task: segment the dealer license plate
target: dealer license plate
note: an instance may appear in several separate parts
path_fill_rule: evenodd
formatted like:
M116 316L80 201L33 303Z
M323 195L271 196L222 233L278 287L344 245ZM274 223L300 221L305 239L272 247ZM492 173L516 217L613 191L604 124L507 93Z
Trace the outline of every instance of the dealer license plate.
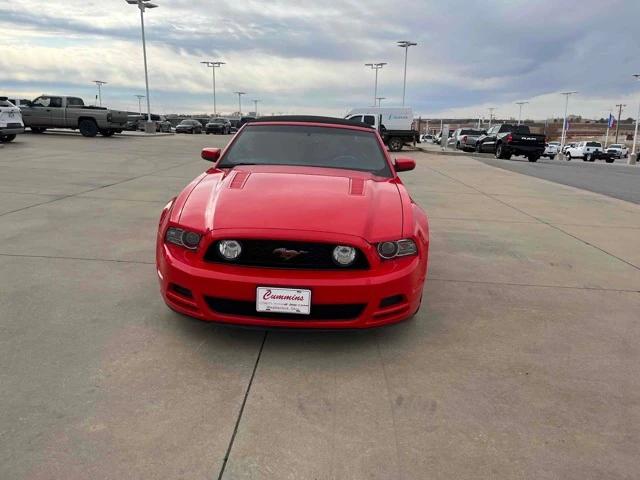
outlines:
M267 312L293 314L302 314L309 315L311 304L311 291L307 289L293 289L266 287L257 287L256 312Z

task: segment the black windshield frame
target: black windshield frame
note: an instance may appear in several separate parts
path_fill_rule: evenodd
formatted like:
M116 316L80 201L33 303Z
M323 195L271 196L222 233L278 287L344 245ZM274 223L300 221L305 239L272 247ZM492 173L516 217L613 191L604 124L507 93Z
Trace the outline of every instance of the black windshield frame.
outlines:
M374 131L368 131L317 125L301 125L266 123L262 124L255 123L246 125L226 150L217 165L218 168L233 168L240 165L281 166L292 166L322 168L330 168L366 172L382 177L390 178L394 176L385 152L382 148ZM255 151L266 152L266 158L257 158ZM298 149L292 147L296 140ZM328 156L323 156L322 152L328 152Z

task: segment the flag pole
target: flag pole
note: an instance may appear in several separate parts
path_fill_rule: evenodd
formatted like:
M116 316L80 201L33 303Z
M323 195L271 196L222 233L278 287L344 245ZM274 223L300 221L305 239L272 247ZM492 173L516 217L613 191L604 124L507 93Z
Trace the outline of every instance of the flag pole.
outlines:
M612 110L610 110L610 114L608 118L607 119L607 127L605 141L604 149L606 150L608 143L609 132L611 120Z

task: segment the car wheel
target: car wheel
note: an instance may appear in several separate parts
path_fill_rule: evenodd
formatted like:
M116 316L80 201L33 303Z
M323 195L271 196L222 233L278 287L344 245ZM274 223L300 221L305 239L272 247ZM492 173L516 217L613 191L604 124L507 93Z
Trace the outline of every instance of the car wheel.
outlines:
M503 159L503 155L504 153L502 144L498 144L496 148L495 154L495 158L499 159Z
M9 134L11 135L6 135L0 136L0 143L8 143L12 141L16 138L16 134Z
M555 159L555 155L551 155L549 156L550 160L554 160Z
M396 152L401 151L403 144L402 140L397 137L393 137L389 140L388 145L390 150L394 152Z
M605 161L607 162L605 163L613 163L615 159L611 158L609 159L608 157Z
M587 162L591 162L591 159L592 155L590 154L585 154L583 157L583 161Z
M539 157L535 155L531 155L527 157L529 162L537 162L537 161Z
M572 158L570 153L566 153L566 159L567 161L571 161Z
M98 133L98 128L94 120L88 119L84 119L79 122L79 129L81 134L86 137L95 137Z
M105 129L101 129L100 132L101 135L105 137L109 137L113 136L115 132L112 130Z
M32 133L38 134L43 133L46 129L47 128L39 127L30 127Z

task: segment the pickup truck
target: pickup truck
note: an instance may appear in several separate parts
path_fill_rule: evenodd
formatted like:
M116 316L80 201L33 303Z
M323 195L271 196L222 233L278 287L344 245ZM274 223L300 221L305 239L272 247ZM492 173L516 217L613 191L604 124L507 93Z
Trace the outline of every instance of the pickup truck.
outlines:
M480 136L476 143L476 152L487 152L494 153L496 158L505 159L509 159L513 155L521 155L527 157L530 162L536 162L544 152L546 143L546 139L545 135L531 133L527 125L523 125L502 124L500 125L495 125L488 130L486 134Z
M395 152L400 151L406 143L420 143L420 136L418 131L412 128L413 118L413 113L411 108L405 107L369 107L367 108L359 108L351 110L345 118L352 121L364 123L376 129L379 133L384 143L390 151Z
M604 151L600 142L592 141L583 141L578 143L573 147L571 147L566 150L566 159L570 160L573 158L582 158L583 161L594 162L599 159L605 160L608 163L613 163L615 159L615 155Z
M75 97L56 96L42 95L21 108L24 124L29 127L33 133L41 133L50 128L59 128L78 129L84 137L94 137L99 133L106 137L122 132L128 121L127 112L111 110L102 107L86 106L81 98Z
M466 151L474 151L476 142L480 136L486 133L484 130L469 128L459 128L453 133L452 139L455 144L455 148L459 150Z
M617 158L624 159L622 158L627 158L629 154L629 150L625 145L621 144L611 144L606 150L606 152L611 154Z

